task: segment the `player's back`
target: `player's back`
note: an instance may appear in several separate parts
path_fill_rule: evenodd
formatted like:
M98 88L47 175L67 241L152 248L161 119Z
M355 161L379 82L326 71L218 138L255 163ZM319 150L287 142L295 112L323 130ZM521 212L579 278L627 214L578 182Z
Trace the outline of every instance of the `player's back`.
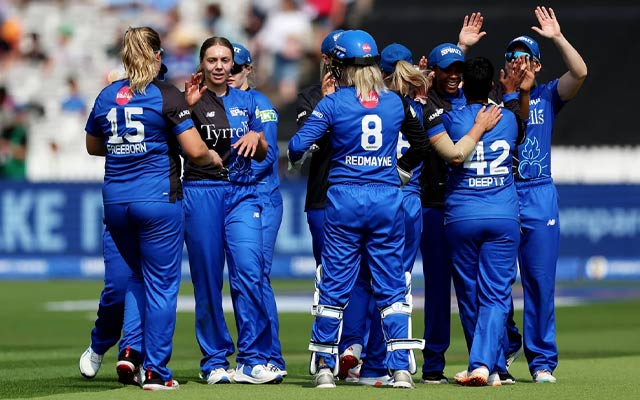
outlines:
M518 123L514 114L503 108L501 119L494 128L486 132L477 144L474 151L460 165L451 167L447 181L446 208L446 223L466 219L495 218L517 219L518 207L512 172L512 162L518 134ZM442 117L444 126L453 141L456 142L466 135L474 124L476 116L483 106L482 104L470 104L453 110Z
M397 162L396 151L399 131L405 116L403 103L399 95L390 91L382 92L376 100L368 102L358 100L354 87L343 87L337 92L326 97L313 112L329 112L331 116L331 145L333 152L329 179L329 183L380 183L394 185L400 184L396 169Z
M106 150L105 175L103 192L105 204L134 201L171 201L181 197L180 172L180 163L176 135L193 126L193 122L188 118L189 111L179 91L171 85L156 81L148 85L145 94L131 92L128 80L119 80L106 87L97 97L87 125L92 134L102 134L106 136ZM183 113L178 117L184 119L176 126L169 126L165 114L170 107L176 108L174 114ZM177 110L180 105L185 107L181 110Z

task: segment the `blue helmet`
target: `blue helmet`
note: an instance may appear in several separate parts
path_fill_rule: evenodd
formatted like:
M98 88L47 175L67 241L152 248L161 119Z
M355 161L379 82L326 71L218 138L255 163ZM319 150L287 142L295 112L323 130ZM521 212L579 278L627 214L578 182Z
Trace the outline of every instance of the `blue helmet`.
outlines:
M367 32L360 30L349 30L344 32L337 38L335 46L331 52L332 59L344 65L356 65L365 66L378 64L379 55L376 43L372 36Z

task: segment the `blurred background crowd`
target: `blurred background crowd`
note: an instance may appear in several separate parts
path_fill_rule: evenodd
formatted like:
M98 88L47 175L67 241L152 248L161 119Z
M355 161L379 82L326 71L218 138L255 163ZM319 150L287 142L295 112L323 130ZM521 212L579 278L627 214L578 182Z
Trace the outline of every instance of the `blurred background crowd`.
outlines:
M102 159L87 156L84 147L84 124L94 99L105 84L110 72L121 69L119 55L123 32L130 26L149 25L161 33L170 80L180 89L197 64L199 46L205 38L214 35L224 36L249 48L254 60L254 85L267 95L280 112L279 136L282 148L295 132L295 98L299 89L318 80L320 41L333 29L364 29L373 34L380 48L392 42L401 42L413 50L415 60L439 43L456 41L464 15L479 10L485 17L486 36L472 51L472 56L486 55L499 66L506 42L521 33L532 34L533 9L539 2L527 0L516 3L494 0L483 2L481 7L474 1L460 0L455 6L427 4L421 0L207 0L0 0L0 179L42 181L99 181L103 175ZM621 0L612 0L605 5L598 1L566 0L550 4L562 17L563 30L583 56L589 68L589 75L581 96L562 112L554 136L553 175L558 183L640 183L640 169L632 167L640 152L637 126L632 120L635 91L626 81L634 78L640 42L631 40L640 20L640 7ZM540 40L543 56L542 77L550 79L564 72L564 65L552 44ZM295 178L286 173L286 162L281 162L282 179Z
M332 30L360 25L359 19L369 11L372 0L58 0L54 1L0 1L0 179L40 181L75 181L98 180L103 176L102 159L88 157L84 148L84 124L95 97L107 82L109 74L120 69L120 52L123 32L130 26L151 26L161 33L165 54L163 60L169 70L168 79L180 88L195 69L200 45L205 38L216 35L244 44L250 49L256 66L254 84L267 94L277 108L285 108L294 102L300 86L318 79L320 41Z

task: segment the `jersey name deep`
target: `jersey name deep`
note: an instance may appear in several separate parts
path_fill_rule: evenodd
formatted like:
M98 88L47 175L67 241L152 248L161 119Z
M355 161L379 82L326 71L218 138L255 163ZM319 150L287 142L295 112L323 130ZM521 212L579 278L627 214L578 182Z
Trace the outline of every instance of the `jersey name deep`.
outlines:
M468 181L469 187L495 187L504 186L505 182L505 177L480 177L478 178L469 178Z
M143 142L141 143L133 143L111 144L107 144L107 154L115 154L120 155L124 154L128 154L147 153L147 143Z
M205 132L207 135L202 139L209 141L213 141L214 148L217 144L219 139L230 139L234 137L240 138L246 134L250 129L247 121L241 121L242 126L238 128L229 127L225 128L216 128L214 124L201 124L201 132Z
M392 161L390 156L383 157L373 156L350 156L346 155L345 158L345 162L347 165L368 166L392 166Z

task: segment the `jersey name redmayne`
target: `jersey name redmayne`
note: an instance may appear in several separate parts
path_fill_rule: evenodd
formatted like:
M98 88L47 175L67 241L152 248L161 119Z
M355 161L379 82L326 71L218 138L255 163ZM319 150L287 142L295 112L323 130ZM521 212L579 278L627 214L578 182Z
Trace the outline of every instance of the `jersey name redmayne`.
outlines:
M392 161L391 156L382 157L374 156L345 156L345 163L349 165L366 166L385 166L392 167Z

